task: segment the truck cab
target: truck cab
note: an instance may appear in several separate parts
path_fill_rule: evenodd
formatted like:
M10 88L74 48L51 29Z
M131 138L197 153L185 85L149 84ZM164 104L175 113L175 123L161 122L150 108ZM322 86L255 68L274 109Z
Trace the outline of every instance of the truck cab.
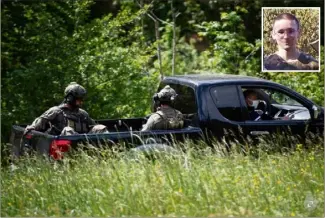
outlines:
M322 133L324 129L324 109L298 93L282 85L266 80L254 77L234 75L217 75L190 75L166 77L160 84L159 89L163 88L166 85L170 85L178 93L178 97L175 103L175 108L185 114L194 114L192 125L200 127L204 133L205 132L214 137L221 138L227 133L232 132L237 136L250 136L255 137L261 135L270 135L274 133L296 135L304 137L307 132L318 133ZM248 90L253 90L257 95L259 100L264 104L259 110L261 116L257 119L252 120L249 115L250 109L245 101L244 92Z

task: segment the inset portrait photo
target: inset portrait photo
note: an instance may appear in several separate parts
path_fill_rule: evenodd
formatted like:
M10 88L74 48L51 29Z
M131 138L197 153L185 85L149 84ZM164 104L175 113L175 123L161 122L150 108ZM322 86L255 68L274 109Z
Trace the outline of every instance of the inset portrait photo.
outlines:
M262 10L262 72L314 72L320 72L320 7L315 7L304 8L298 7L271 7L273 8L263 7Z

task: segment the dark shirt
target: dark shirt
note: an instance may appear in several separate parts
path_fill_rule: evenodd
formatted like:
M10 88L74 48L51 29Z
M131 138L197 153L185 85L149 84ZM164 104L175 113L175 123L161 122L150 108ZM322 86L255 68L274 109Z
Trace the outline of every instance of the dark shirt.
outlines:
M254 121L261 116L255 111L251 111L250 110L249 115L250 120Z
M267 70L314 70L318 70L319 68L319 64L317 60L310 55L301 52L297 60L297 61L292 62L288 62L283 59L283 58L276 54L272 54L264 58L264 68Z

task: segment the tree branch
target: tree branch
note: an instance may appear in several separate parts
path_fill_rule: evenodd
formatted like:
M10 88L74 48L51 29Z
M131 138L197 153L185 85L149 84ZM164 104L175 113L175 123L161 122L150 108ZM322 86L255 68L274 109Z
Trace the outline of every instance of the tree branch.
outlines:
M162 63L161 52L160 39L159 24L159 23L156 19L155 22L155 32L157 43L157 52L160 69L160 71L161 81L164 77L164 76L162 68Z
M174 9L173 4L173 0L171 0L172 19L173 25L173 34L172 51L172 75L175 75L175 66L176 50L176 26L175 22L176 18Z
M160 78L161 80L165 77L164 76L162 68L161 48L160 44L160 40L159 23L159 18L157 18L157 16L152 13L150 13L146 12L147 15L154 21L155 25L155 32L157 44L157 55L159 63L160 73ZM142 8L141 4L136 0L137 4ZM149 4L151 5L154 1L153 1Z

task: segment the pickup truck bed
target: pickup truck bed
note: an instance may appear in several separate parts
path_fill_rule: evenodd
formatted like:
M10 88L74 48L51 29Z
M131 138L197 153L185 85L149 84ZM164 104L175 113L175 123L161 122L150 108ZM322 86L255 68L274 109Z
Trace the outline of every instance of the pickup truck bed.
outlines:
M144 118L134 118L130 119L119 119L99 120L96 122L108 126L109 133L99 134L83 134L64 136L55 136L36 131L32 131L24 137L23 136L24 129L27 125L14 125L12 128L11 138L12 152L14 156L20 156L22 153L31 149L36 151L41 154L48 154L56 159L60 159L55 154L57 150L65 152L71 148L76 148L81 143L89 143L95 146L110 147L115 144L120 143L124 144L126 148L133 148L147 144L163 144L170 145L176 141L183 141L187 139L193 139L191 140L202 139L204 137L201 129L197 127L188 127L181 129L169 130L139 131L146 119Z

